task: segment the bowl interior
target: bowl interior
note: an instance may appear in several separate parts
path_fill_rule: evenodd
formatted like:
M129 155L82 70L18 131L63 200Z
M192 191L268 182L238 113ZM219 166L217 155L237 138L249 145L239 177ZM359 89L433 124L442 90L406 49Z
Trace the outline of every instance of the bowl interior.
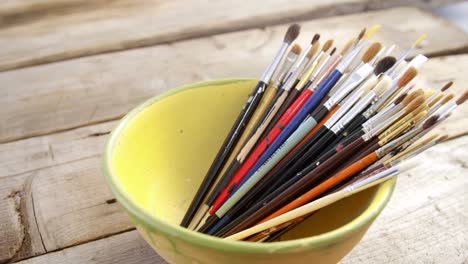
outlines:
M182 90L175 91L161 99L153 100L150 104L131 113L117 136L109 158L113 173L113 180L131 201L150 216L175 225L179 224L207 170L256 81L252 80L233 80L197 84ZM351 221L363 212L368 206L378 188L373 188L353 196L320 211L282 237L283 241L320 234L340 227Z

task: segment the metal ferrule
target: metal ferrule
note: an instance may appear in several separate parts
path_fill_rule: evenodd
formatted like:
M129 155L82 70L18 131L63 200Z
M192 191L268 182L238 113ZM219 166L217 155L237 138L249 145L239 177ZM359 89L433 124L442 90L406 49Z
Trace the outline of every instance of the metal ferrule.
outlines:
M335 129L339 129L335 132L339 132L343 130L346 125L350 122L364 109L365 109L375 96L375 92L371 91L350 110L334 127ZM331 130L333 131L333 127Z
M390 178L400 173L399 172L396 168L390 168L388 169L383 171L364 179L357 182L343 189L344 192L349 193L350 193L356 190L374 182L378 180L386 178Z
M279 50L275 56L271 64L270 64L262 75L260 79L262 81L268 84L269 83L274 72L281 61L282 58L286 52L288 48L289 44L285 42L283 42Z
M439 120L440 119L447 117L457 106L458 105L454 102L451 103L445 107L436 112L439 116Z
M372 137L382 132L396 121L400 116L396 115L388 119L383 121L383 122L374 127L369 130L365 130L363 131L367 134L370 134L370 137Z
M349 109L351 109L354 104L358 101L361 96L363 92L363 90L357 90L356 92L352 94L346 102L328 119L324 125L325 126L330 129L341 117L347 113Z
M323 68L330 58L330 55L324 53L321 58L320 62L310 77L309 80L314 81L316 79L320 72Z
M381 111L371 118L361 126L367 130L371 130L372 128L376 126L380 123L386 120L394 115L400 111L403 111L404 114L404 110L402 110L403 106L404 105L390 105L390 106Z
M415 136L420 133L422 129L420 128L413 128L413 129L399 137L393 140L377 150L376 152L378 157L380 158L385 155L387 154L394 149L407 142L407 141Z
M401 55L393 66L387 71L388 75L392 75L397 67L397 65L401 63L402 61L406 59L413 50L413 49L411 46L406 52Z
M421 54L420 54L415 57L399 72L394 72L391 77L397 80L401 78L404 74L410 67L414 67L415 69L419 69L428 59L427 57Z
M297 59L298 55L294 53L290 53L285 59L280 70L277 75L277 76L274 77L273 87L278 88L281 84L282 81L286 76L289 70L296 59Z
M365 41L360 42L357 47L351 51L343 58L341 63L337 66L337 70L341 72L342 73L347 69L355 58L360 52L363 48L364 46L367 42Z
M373 112L372 113L372 114L379 110L393 94L397 91L399 87L398 87L395 82L394 84L392 84L391 88L384 92L382 96L379 97L378 101L374 104L373 104L371 108Z
M369 63L370 65L374 65L382 56L385 51L385 49L387 48L383 47L381 49L374 57Z
M332 56L328 61L330 62L326 65L325 69L321 75L320 73L320 77L316 83L316 86L320 85L329 75L336 67L336 66L339 62L341 59L341 55L338 55L335 57ZM335 56L337 54L333 55Z
M364 64L351 75L342 85L332 97L324 104L329 110L339 102L355 88L366 78L372 73L373 68L372 66L368 64Z
M440 92L442 91L438 90L434 92L426 101L428 105L431 104L432 101L440 94L442 93Z

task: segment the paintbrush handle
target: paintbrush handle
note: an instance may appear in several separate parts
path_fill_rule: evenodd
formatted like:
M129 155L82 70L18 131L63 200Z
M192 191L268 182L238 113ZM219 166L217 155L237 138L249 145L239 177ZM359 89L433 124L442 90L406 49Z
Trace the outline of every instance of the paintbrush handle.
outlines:
M188 209L180 225L187 228L189 224L211 187L225 162L235 145L238 141L246 125L250 119L259 103L267 85L265 82L260 81L257 84L249 98L237 118L234 124L223 143L207 173Z
M274 213L270 215L261 221L262 223L286 213L306 203L311 201L331 188L337 184L356 174L357 173L373 163L378 159L377 153L372 153L347 167L336 174L322 183L308 191Z
M257 127L272 101L276 97L277 90L269 85L266 90L255 111L247 125L242 135L231 154L226 164L230 165L224 167L220 174L221 178L218 182L205 203L210 206L214 201L221 191L229 182L234 175L235 172L241 167L242 161L237 158L241 152L244 153L249 153L252 148L248 146L254 144L254 139L251 138L252 134L255 134L254 128Z
M300 217L304 216L305 212L309 213L317 210L344 198L346 194L343 192L338 192L319 199L304 206L300 210L296 210L281 216L275 218L263 223L257 225L235 234L225 238L227 240L241 240L245 238L263 231L283 224Z
M311 90L307 93L303 93L293 104L286 112L275 127L269 132L267 138L261 141L234 176L227 187L222 191L213 204L212 210L210 210L210 214L214 214L218 208L222 205L246 175L257 163L264 153L269 147L271 142L275 140L282 132L285 126L292 120L296 113L300 112L306 102L308 102L312 94ZM262 165L265 160L265 157L261 163ZM255 170L259 168L257 167Z

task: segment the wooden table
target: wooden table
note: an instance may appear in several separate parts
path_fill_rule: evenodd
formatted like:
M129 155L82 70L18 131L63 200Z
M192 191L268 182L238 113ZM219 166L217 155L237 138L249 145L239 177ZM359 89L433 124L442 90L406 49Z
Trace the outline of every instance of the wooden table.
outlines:
M425 8L446 2L417 0L405 1L363 0L290 1L280 0L238 2L225 0L211 1L87 0L3 0L0 8L0 263L165 263L139 236L125 213L109 192L100 171L100 161L104 142L119 118L136 105L149 98L176 86L202 80L233 77L257 77L270 59L287 24L292 21L301 21L303 28L300 41L304 44L317 30L326 38L345 39L355 34L364 26L378 23L384 26L376 37L384 43L398 42L408 46L421 32L430 36L419 51L431 57L421 73L429 86L437 88L449 80L457 80L452 92L459 94L467 87L468 35L444 20L434 16ZM392 200L361 242L342 262L347 263L468 263L468 104L459 108L438 130L450 134L450 140L424 154L424 165L401 176Z

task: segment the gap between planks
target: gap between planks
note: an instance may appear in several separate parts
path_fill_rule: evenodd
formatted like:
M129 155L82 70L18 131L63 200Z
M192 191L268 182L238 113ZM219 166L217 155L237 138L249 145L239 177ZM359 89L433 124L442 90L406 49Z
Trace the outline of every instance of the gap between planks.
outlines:
M468 196L465 191L468 186L466 175L468 167L466 163L468 138L465 137L450 141L430 150L418 158L425 164L399 176L398 183L391 201L356 248L341 263L354 263L373 262L424 263L424 261L435 260L441 261L450 259L452 264L462 262L466 256L456 253L464 250L464 236L468 235L468 227L465 223ZM109 255L116 251L116 247L121 248L128 258L123 263L136 263L156 260L160 263L165 263L143 241L136 231L124 231L104 239L99 239L70 247L65 247L54 253L50 253L23 261L18 263L75 263L72 261L94 260L93 256L99 254L105 256L102 260L91 263L115 263L116 259L109 259ZM427 166L433 162L442 162L442 166L435 168ZM431 188L431 182L439 187L439 189ZM429 251L426 242L430 244L434 250ZM453 158L458 156L466 160L460 161ZM443 153L452 153L444 156Z
M457 1L443 0L427 1L423 0L397 1L371 0L335 0L317 1L299 0L292 4L286 0L270 0L261 4L255 1L249 1L240 5L230 0L186 2L182 1L120 0L116 1L100 0L89 1L83 0L66 1L62 0L36 0L32 1L10 0L0 8L0 39L4 39L0 53L0 71L10 70L30 66L104 53L144 47L241 30L277 25L285 22L306 20L338 15L349 14L399 6L416 6L428 8Z
M34 191L36 216L27 212L22 216L25 221L36 222L39 227L36 233L28 232L33 234L32 239L38 241L38 235L42 236L46 251L52 251L93 240L97 238L132 228L125 214L117 203L109 203L113 197L105 186L103 177L100 172L100 155L108 132L115 126L117 122L110 122L65 132L0 145L0 156L2 173L0 179L0 198L17 191L21 193L27 180L31 179L31 192ZM467 82L462 69L468 55L460 55L434 59L429 61L423 70L423 75L428 76L427 82L440 86L448 80L458 79L451 91L459 94L465 88L461 85ZM22 237L18 237L18 226L22 227L22 223L15 220L16 214L13 209L14 205L11 200L1 199L0 204L0 222L5 223L5 229L9 235L3 237L5 244L14 245L20 243ZM465 105L456 110L453 116L440 127L439 131L451 130L453 137L467 132L466 121L468 109ZM432 157L444 156L440 153L453 153L452 149L445 150L427 157L430 162ZM32 247L25 256L39 255L46 252L34 251ZM51 148L55 155L48 154ZM440 80L438 74L442 74L444 78ZM464 143L465 138L458 138ZM0 253L5 254L1 249Z
M0 92L0 105L6 106L0 109L0 143L57 132L119 118L139 103L170 88L202 80L226 78L237 76L256 78L270 59L282 37L286 26L267 27L263 30L248 30L171 44L95 56L0 73L0 85L5 86ZM468 48L468 35L459 29L428 13L414 8L397 8L392 9L305 22L299 43L306 43L318 27L323 33L324 40L331 37L344 41L357 32L364 26L380 23L384 26L375 39L385 43L399 43L403 46L410 45L419 34L424 33L432 34L418 51L428 55ZM336 43L339 49L344 43Z

